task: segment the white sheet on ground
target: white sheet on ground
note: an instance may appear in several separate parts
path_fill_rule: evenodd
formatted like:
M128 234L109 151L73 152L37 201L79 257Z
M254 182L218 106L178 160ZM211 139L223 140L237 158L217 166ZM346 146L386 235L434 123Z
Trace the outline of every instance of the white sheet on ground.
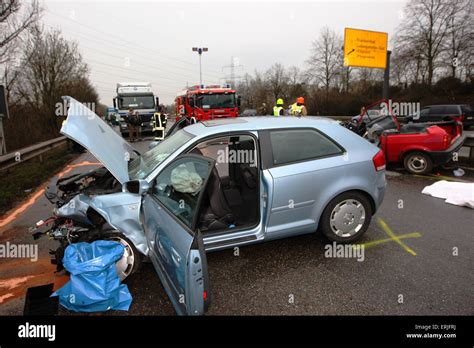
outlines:
M431 196L445 199L446 203L452 204L460 206L466 206L474 209L474 183L449 182L444 180L442 180L430 185L425 187L422 191L423 194L431 195Z

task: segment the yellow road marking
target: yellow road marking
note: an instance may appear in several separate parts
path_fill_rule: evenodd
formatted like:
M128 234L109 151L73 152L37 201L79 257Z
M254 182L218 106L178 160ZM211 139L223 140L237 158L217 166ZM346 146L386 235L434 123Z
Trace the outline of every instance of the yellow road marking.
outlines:
M389 238L378 240L367 242L368 243L358 244L354 245L355 248L360 247L368 248L376 245L394 241L394 238L390 237L392 238ZM421 237L421 234L417 232L413 232L415 233L410 233L396 236L398 239L413 238L417 238Z
M378 218L378 220L379 224L386 233L392 238L389 239L393 240L408 252L414 256L416 256L416 253L410 248L400 241L400 237L395 235L388 225L385 222L385 221L380 218Z

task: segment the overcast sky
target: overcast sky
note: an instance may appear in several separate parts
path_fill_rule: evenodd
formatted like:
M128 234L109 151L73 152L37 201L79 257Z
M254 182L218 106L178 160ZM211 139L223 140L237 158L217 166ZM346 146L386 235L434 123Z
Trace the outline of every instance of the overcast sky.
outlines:
M116 83L123 81L147 81L152 83L154 91L165 104L172 103L177 92L187 85L199 84L199 66L197 53L190 51L193 46L209 47L209 51L202 55L204 83L223 83L230 70L222 67L231 65L231 57L235 57L235 62L243 66L235 69L236 75L266 70L275 62L304 68L304 62L308 58L311 44L324 26L329 26L342 36L346 27L388 32L390 41L400 21L405 1L306 1L302 2L268 1L169 1L53 1L45 0L43 22L48 27L60 28L66 38L76 40L85 61L89 64L92 81L99 91L101 102L111 106Z

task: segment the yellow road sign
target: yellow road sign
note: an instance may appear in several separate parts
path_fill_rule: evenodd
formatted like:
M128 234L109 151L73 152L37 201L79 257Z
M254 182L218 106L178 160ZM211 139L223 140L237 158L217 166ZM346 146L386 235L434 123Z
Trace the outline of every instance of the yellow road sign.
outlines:
M365 67L386 69L386 64L388 35L387 33L364 30L349 28L345 28L344 43L344 66Z

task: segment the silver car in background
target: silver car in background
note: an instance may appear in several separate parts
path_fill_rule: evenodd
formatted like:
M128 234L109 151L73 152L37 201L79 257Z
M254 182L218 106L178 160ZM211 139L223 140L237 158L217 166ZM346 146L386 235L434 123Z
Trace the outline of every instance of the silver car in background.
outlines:
M334 121L318 117L263 117L239 118L205 121L181 129L141 156L130 161L130 146L98 117L77 105L70 109L67 120L61 131L91 151L123 185L123 192L93 197L88 203L89 207L133 242L139 251L150 258L178 314L204 314L210 303L209 280L206 259L206 252L321 231L329 240L344 243L353 242L362 236L383 199L386 185L384 155L378 148ZM78 103L70 97L71 104Z

